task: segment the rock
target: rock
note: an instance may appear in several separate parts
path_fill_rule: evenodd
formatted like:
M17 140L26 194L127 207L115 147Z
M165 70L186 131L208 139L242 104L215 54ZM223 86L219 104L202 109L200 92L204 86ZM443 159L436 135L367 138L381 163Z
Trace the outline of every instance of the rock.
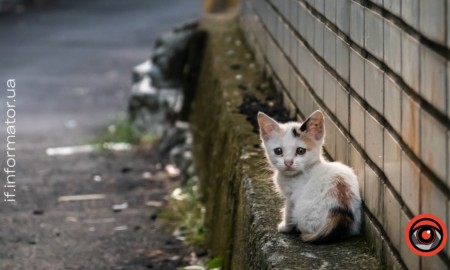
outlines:
M175 120L177 112L181 106L181 92L176 89L163 89L161 90L151 87L151 79L147 76L145 74L141 81L138 82L133 85L132 92L129 102L128 109L133 131L138 136L145 134L150 134L156 136L161 136L167 128L173 124Z
M37 209L33 211L33 214L36 215L43 215L44 214L44 210L40 209Z
M149 74L152 79L152 85L157 88L180 88L183 84L183 69L185 65L187 57L189 43L192 36L195 32L197 27L197 23L190 23L175 29L171 32L163 34L156 42L152 57L153 66L151 66Z
M146 60L146 61L138 65L133 68L132 73L133 83L135 83L141 81L145 76L149 76L152 65L152 63L150 60Z

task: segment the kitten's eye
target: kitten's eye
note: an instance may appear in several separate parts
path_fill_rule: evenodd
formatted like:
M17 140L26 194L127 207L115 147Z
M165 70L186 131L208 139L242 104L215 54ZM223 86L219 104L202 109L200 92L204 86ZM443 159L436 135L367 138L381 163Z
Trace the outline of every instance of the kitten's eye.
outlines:
M282 149L280 148L275 148L274 151L275 154L278 155L282 155L283 153Z
M298 147L296 151L297 154L300 155L304 155L306 153L306 149L301 147Z

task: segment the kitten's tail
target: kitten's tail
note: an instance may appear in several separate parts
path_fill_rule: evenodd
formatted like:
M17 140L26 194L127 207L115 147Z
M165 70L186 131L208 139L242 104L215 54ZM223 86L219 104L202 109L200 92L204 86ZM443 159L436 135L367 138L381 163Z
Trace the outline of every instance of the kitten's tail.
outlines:
M301 237L302 241L312 243L320 244L333 242L347 237L350 235L351 226L353 225L354 221L354 217L352 212L347 208L343 208L339 207L330 209L327 217L326 224L322 227L315 233L309 234L302 234Z

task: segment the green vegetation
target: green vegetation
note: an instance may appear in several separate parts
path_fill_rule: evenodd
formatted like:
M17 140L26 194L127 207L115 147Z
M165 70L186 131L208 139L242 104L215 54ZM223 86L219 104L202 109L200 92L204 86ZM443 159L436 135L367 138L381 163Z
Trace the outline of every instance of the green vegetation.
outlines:
M133 129L133 124L131 120L127 117L122 115L117 115L115 121L115 123L103 129L98 136L98 137L90 141L89 143L103 150L108 149L111 144L118 143L123 143L131 145L138 145L142 148L151 148L152 144L160 137L153 134L146 134L138 135Z
M106 143L126 143L133 144L137 142L136 138L132 130L132 122L128 118L124 116L118 115L116 118L115 123L103 129L98 137L89 142L94 145L103 145Z
M214 258L207 263L207 267L197 265L179 268L176 270L220 270L223 264L223 259L221 258Z
M201 197L198 190L198 184L192 178L188 180L187 185L183 188L177 188L172 194L172 196L166 207L158 216L158 218L169 222L167 227L168 231L173 232L180 238L185 240L187 244L200 246L204 246L205 234L204 223L205 209L201 202Z

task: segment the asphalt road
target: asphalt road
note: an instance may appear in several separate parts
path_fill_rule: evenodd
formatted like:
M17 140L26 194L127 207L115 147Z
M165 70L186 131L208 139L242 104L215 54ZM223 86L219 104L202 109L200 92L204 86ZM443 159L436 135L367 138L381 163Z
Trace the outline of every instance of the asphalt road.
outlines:
M20 14L0 14L0 107L1 119L6 120L7 79L15 79L16 83L16 197L17 203L8 203L0 200L0 269L171 269L184 264L189 251L165 232L163 227L152 219L158 208L145 206L146 201L164 201L168 191L177 181L158 177L157 163L165 163L155 152L96 153L49 157L45 153L46 148L79 145L84 144L98 135L100 130L112 123L117 113L125 111L131 82L131 68L149 57L155 38L175 25L200 16L202 0L81 0L73 1L61 0L51 7L39 10L30 10ZM106 199L93 201L58 203L58 197L67 195L105 193ZM6 167L6 123L0 130L0 168ZM111 211L111 205L128 202L128 209L116 213ZM144 172L151 172L154 177L150 179L143 177ZM95 174L101 176L101 181L94 181ZM6 183L6 173L0 179Z

